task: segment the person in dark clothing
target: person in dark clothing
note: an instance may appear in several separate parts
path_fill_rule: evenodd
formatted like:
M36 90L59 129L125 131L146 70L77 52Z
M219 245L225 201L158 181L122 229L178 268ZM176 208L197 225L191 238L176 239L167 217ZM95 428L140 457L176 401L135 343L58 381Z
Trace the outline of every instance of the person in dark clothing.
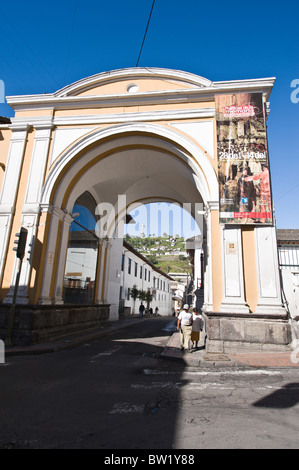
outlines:
M141 318L142 320L144 312L145 308L143 304L141 303L140 307L139 308L139 318Z

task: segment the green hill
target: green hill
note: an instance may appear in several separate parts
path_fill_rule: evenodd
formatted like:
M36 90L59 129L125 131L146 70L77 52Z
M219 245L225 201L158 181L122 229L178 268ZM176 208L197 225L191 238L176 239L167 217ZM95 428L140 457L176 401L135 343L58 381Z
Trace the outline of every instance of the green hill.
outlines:
M189 264L189 257L186 252L185 241L183 237L171 237L166 234L162 237L144 237L146 238L133 237L127 234L124 239L137 250L151 262L164 272L187 272L191 273L192 270Z

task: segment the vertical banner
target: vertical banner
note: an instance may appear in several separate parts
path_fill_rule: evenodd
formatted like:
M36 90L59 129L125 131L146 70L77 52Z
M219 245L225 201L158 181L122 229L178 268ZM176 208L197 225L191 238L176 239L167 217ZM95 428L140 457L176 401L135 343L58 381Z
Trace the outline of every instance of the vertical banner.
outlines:
M216 107L217 137L218 169L218 174L220 201L220 222L227 224L272 224L272 207L270 178L263 97L262 93L238 93L236 94L223 94L215 95Z

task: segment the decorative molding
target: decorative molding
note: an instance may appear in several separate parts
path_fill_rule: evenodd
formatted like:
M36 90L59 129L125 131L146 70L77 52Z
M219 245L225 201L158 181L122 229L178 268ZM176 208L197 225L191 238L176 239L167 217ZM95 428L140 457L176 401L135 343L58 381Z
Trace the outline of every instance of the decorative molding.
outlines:
M133 68L114 71L85 78L51 94L12 96L7 96L7 103L15 110L25 110L41 108L45 109L68 109L79 108L132 106L153 104L169 104L199 101L203 101L214 98L215 93L235 92L247 90L254 91L262 91L268 100L275 81L274 77L268 78L212 82L205 78L184 72L164 69L137 69ZM172 90L114 94L110 95L94 95L77 96L77 94L97 86L129 79L137 80L139 78L146 78L177 81L191 86L193 88Z
M210 200L206 202L205 206L205 210L209 212L210 211L219 211L219 200L214 201Z
M90 115L69 116L57 117L53 120L56 126L65 125L90 125L95 124L118 123L136 122L169 120L170 121L184 119L190 119L215 118L215 108L198 108L196 109L173 110L142 112L133 112L121 113Z
M11 118L11 124L8 125L8 127L13 133L11 137L11 140L21 140L27 137L27 132L31 129L32 125L28 123L28 121L23 119L19 121L14 118Z
M185 71L160 68L125 68L97 74L82 79L55 92L55 96L66 96L72 94L72 95L81 93L95 87L126 80L150 79L155 80L169 80L198 88L210 86L212 82L205 78Z

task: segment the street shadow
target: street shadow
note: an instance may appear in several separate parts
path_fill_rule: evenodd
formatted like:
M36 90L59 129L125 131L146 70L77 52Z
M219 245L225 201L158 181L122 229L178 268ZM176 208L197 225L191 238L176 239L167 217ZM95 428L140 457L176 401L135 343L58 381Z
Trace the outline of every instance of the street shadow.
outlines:
M256 407L273 408L279 408L277 409L290 408L296 406L299 402L299 383L295 382L294 383L290 383L286 385L282 388L259 400L252 405Z
M182 391L189 382L184 376L186 365L184 358L177 362L165 361L161 357L167 337L171 337L176 326L176 320L170 317L166 318L157 318L132 322L130 327L116 330L76 347L49 354L13 358L14 367L6 367L1 370L0 402L2 407L0 437L0 449L15 448L38 449L120 449L120 455L130 455L133 449L174 449L178 444L178 432L183 404ZM17 391L22 388L22 397Z
M161 344L161 338L171 337L176 330L177 319L170 318L154 318L145 322L141 320L139 329L136 324L129 329L117 332L110 336L112 352L115 346L121 346L122 361L127 361L129 368L123 368L120 363L115 369L114 375L109 378L110 395L106 402L108 414L105 418L105 429L101 435L102 442L100 448L111 448L112 441L115 449L121 449L124 456L124 449L173 449L176 445L176 437L182 402L181 391L190 382L182 377L187 365L180 350L176 348L178 355L174 361L165 359L161 355L166 347ZM153 331L150 326L155 324L162 324L159 333ZM114 364L113 355L106 357L106 367L109 367L109 363ZM94 442L88 441L88 448L92 448ZM121 387L122 393L117 392ZM84 442L81 447L86 448Z

